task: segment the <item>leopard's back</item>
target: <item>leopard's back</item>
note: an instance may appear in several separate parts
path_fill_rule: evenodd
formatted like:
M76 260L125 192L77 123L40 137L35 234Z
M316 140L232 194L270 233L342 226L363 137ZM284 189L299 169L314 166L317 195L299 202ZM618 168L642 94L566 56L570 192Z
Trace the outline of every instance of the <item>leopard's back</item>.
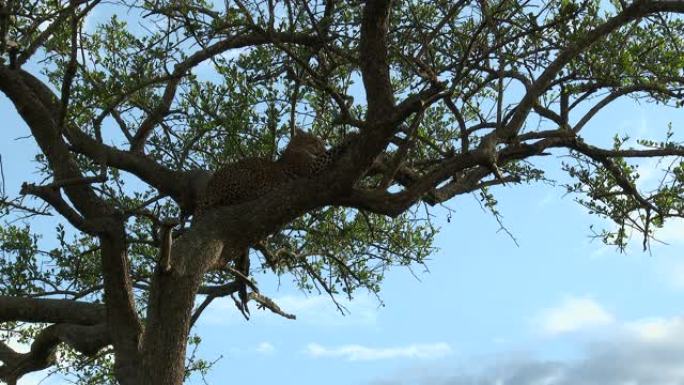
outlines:
M228 206L242 203L253 200L268 193L277 185L284 182L284 178L281 166L274 162L263 158L247 158L227 164L217 170L209 181L203 198L199 205L199 214L203 213L209 208L221 206Z
M310 177L324 171L340 153L340 148L326 150L324 143L321 139L311 134L298 130L279 159L275 162L265 158L247 158L225 165L216 171L208 183L204 196L199 205L195 215L199 216L209 208L234 205L257 199L262 196L272 191L278 186L289 181L302 177Z

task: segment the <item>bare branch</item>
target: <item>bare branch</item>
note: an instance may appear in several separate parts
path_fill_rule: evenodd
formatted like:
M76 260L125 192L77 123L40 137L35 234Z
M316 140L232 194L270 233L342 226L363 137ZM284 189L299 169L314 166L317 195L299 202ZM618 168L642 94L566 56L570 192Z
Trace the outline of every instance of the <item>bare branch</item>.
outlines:
M280 308L273 300L267 297L262 294L255 292L249 292L249 298L257 302L259 307L268 309L274 313L288 319L295 320L296 316L293 314L287 313Z
M102 229L94 226L90 223L67 203L62 197L59 189L51 186L37 186L32 184L24 183L21 188L20 194L24 195L29 194L40 198L51 206L72 225L82 231L93 235Z

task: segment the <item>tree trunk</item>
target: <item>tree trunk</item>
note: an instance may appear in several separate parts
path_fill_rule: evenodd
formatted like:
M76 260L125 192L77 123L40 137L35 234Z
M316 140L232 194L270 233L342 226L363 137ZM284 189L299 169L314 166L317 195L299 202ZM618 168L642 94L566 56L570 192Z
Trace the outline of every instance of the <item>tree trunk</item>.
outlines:
M103 271L105 275L105 302L107 306L107 322L115 351L115 375L123 385L133 384L136 377L139 364L140 352L140 339L142 332L142 327L136 313L135 306L129 274L127 249L123 232L123 224L119 225L110 230L110 234L100 236Z
M158 268L153 279L148 306L147 321L143 337L142 364L139 368L139 385L182 385L185 378L185 357L190 324L195 298L207 265L211 263L219 257L223 248L223 243L199 236L180 239L173 244L171 269L165 272ZM186 256L192 256L191 260Z
M185 373L185 356L191 316L195 295L200 281L198 277L186 276L177 277L172 274L158 273L156 278L157 284L150 300L149 320L144 336L143 365L141 365L141 385L183 385Z

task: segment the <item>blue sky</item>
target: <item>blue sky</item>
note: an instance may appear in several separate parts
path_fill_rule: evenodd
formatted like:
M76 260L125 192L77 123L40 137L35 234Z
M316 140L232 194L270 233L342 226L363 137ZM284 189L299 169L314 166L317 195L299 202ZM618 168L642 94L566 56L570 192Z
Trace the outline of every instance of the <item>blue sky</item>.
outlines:
M279 284L268 276L259 277L263 291L276 299L285 310L298 314L295 322L259 310L250 322L243 320L229 301L214 303L194 330L204 338L199 354L208 360L218 360L207 380L209 384L223 384L226 380L265 383L391 385L416 384L620 384L625 383L676 384L684 377L678 361L684 357L684 321L680 304L684 292L683 223L671 223L659 237L669 245L654 244L650 253L643 253L637 238L624 255L590 238L589 225L606 226L610 225L589 215L557 186L539 185L496 188L504 223L519 242L519 247L499 227L495 220L480 208L476 196L460 196L447 204L453 211L450 223L446 222L447 210L436 212L442 230L436 243L439 248L428 263L429 273L420 267L413 268L420 281L405 269L395 269L389 273L381 293L385 306L381 307L375 298L360 293L348 306L351 313L342 317L326 297L306 296L294 289L286 277ZM670 121L676 131L684 122L682 111L623 101L607 110L592 123L591 131L596 140L607 142L615 132L637 135L662 132ZM30 138L13 140L29 134L6 99L0 99L0 114L5 124L0 147L10 194L16 194L22 181L32 179L30 162L36 149ZM657 179L658 164L642 162L643 186ZM555 177L564 180L558 169L561 158L555 156L542 159ZM23 384L34 384L45 376L39 373L26 378ZM50 240L53 224L49 219L41 224ZM197 377L191 383L203 383Z
M358 293L346 316L340 315L326 296L307 296L297 291L286 277L279 283L270 276L258 277L262 291L276 300L284 310L298 315L296 322L257 310L251 321L244 321L230 300L214 302L194 331L205 339L198 354L216 364L206 380L209 384L240 383L383 385L435 384L442 385L481 384L493 385L638 384L662 385L681 384L684 374L680 362L684 357L684 316L681 305L684 289L684 223L672 222L659 235L666 244L653 243L650 253L642 251L639 238L622 254L590 237L589 225L611 225L586 213L561 186L540 184L494 188L505 224L517 241L518 247L491 216L481 209L476 196L463 195L446 204L453 211L449 223L445 209L435 211L441 230L436 245L439 249L428 262L429 273L419 266L410 271L398 268L388 274L381 293L384 307L372 296ZM670 121L676 133L684 129L684 111L624 101L604 110L585 130L587 138L608 145L614 133L661 139ZM31 138L14 140L30 134L7 99L0 95L0 116L4 122L0 147L9 195L16 195L22 182L36 180L31 162L36 150ZM641 187L656 182L660 165L652 161L643 161ZM567 180L559 171L562 158L553 156L538 160L560 183ZM54 219L39 219L47 240L53 239ZM19 383L30 385L39 383L46 375L38 372ZM43 384L62 383L57 379L47 379ZM201 378L192 378L192 384L202 384Z

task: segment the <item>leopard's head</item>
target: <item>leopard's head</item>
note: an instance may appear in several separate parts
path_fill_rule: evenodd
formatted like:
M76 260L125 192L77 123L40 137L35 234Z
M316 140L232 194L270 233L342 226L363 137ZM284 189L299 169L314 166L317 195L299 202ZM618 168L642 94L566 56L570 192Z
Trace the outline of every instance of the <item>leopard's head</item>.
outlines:
M311 175L316 167L316 165L321 158L326 156L326 149L323 141L319 138L309 133L297 129L287 146L279 160L293 167L296 174L301 175Z

